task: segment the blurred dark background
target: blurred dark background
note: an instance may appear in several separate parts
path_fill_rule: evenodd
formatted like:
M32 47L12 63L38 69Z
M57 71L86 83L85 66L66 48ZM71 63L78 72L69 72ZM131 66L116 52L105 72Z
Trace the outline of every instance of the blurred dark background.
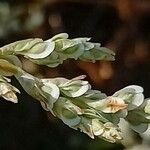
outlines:
M70 60L65 61L63 65L53 69L47 67L35 65L25 59L21 58L25 70L36 76L51 77L56 77L60 76L68 78L72 78L82 74L86 74L87 78L94 88L102 91L109 95L118 90L130 84L136 84L144 87L144 93L146 97L150 97L150 62L149 58L150 52L150 0L81 0L12 0L0 0L0 46L22 39L37 37L47 39L56 34L62 32L67 32L70 36L70 38L79 37L92 37L92 41L99 42L103 45L113 50L116 54L116 62L99 61L94 64L86 62ZM12 78L12 84L16 86L20 89L22 94L19 95L19 104L13 104L2 99L1 98L0 105L0 150L71 150L111 150L121 150L125 148L120 144L111 144L100 139L92 140L82 133L73 130L66 126L59 120L43 110L38 102L26 94L14 78ZM135 142L140 143L141 141L138 136Z

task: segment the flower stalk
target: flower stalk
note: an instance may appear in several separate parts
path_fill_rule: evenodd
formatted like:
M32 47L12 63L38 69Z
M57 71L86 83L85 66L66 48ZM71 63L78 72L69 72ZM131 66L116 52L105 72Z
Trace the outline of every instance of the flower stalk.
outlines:
M14 75L26 92L41 103L42 107L47 111L49 111L55 116L62 120L65 124L74 129L79 130L94 139L96 137L103 139L112 143L118 142L122 140L122 132L120 124L120 120L123 120L129 124L131 129L139 133L146 131L150 122L150 103L149 99L144 100L143 88L136 85L130 85L116 92L110 97L98 90L93 90L89 82L84 80L86 76L84 75L71 79L61 78L63 77L42 79L36 77L26 72L22 68L21 63L17 56L22 55L34 63L41 65L45 65L49 67L55 67L63 63L64 60L71 58L71 59L95 62L97 60L114 60L115 53L110 50L101 46L99 43L95 43L89 42L90 38L82 38L68 39L68 33L63 33L55 36L48 40L44 41L39 38L30 39L18 41L4 46L0 48L0 96L4 98L5 100L17 103L18 101L16 93L20 93L18 89L11 85L9 79L5 77Z

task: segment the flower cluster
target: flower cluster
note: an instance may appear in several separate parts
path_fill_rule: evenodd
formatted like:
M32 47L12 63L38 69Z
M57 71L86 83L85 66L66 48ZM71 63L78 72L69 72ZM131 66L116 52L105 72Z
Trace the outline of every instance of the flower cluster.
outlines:
M31 61L40 65L46 65L50 67L55 67L63 63L63 61L69 58L78 59L95 62L95 60L114 60L114 52L104 47L101 47L99 43L95 43L89 42L90 38L82 38L68 39L68 34L67 33L63 33L56 35L47 41L43 41L43 40L39 38L23 40L12 43L8 45L6 45L0 48L0 55L22 55L31 60Z
M144 107L145 112L148 113L148 109L149 105L148 101L144 106L142 106L144 101L143 88L139 86L134 85L126 87L118 91L111 96L107 96L103 93L97 90L92 90L90 84L86 81L82 81L85 77L84 75L74 78L70 80L63 78L41 79L36 78L24 72L17 78L20 83L27 92L36 99L40 101L44 109L51 112L55 116L61 119L65 124L74 129L78 129L93 138L96 136L113 143L122 140L122 136L121 131L118 125L119 125L120 119L123 118L129 123L134 130L138 129L132 125L130 121L130 116L134 113L137 108ZM134 121L133 117L131 120ZM148 123L146 121L146 126ZM32 87L32 91L30 90Z
M119 129L117 125L115 125L108 120L107 117L103 116L100 111L104 108L102 107L102 108L98 110L91 106L89 106L93 104L89 104L88 101L92 101L92 102L96 101L96 105L97 105L97 101L102 101L103 104L103 99L107 97L107 96L99 91L93 90L91 90L91 87L88 81L82 81L85 77L84 75L74 78L70 80L64 78L46 79L39 79L32 76L26 73L23 73L23 75L18 77L17 78L23 87L28 93L29 94L41 102L42 106L45 110L50 111L56 116L59 118L66 124L70 127L75 129L79 129L83 132L87 134L92 138L94 138L94 136L97 136L111 142L115 142L120 140L122 139L120 130ZM104 107L108 106L104 104ZM119 110L122 109L121 107ZM31 90L32 87L32 92Z
M14 75L28 94L39 101L44 109L51 112L55 116L59 118L67 125L72 128L85 133L92 138L98 137L113 143L122 140L121 123L122 120L128 123L133 130L139 133L146 131L150 122L150 99L144 99L142 87L135 85L128 86L116 92L112 95L108 96L100 91L91 89L91 85L86 81L82 80L87 76L83 75L72 79L58 78L40 79L29 74L21 69L21 63L16 55L22 55L34 62L41 65L46 65L50 67L55 67L60 64L65 60L69 58L78 59L89 61L102 60L114 60L114 53L107 48L101 47L99 43L91 43L89 38L82 38L68 39L68 34L64 33L57 35L46 41L38 38L19 41L13 43L0 48L0 96L9 101L17 103L17 98L16 94L20 91L7 82L11 82L3 76L10 76Z

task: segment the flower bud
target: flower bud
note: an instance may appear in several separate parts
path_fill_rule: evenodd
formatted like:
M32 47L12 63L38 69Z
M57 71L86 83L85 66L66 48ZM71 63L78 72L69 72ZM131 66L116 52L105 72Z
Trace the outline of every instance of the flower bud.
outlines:
M110 122L108 122L104 124L104 130L103 128L104 132L99 136L101 137L108 141L112 143L118 142L118 141L122 140L122 138L120 129Z
M20 93L20 91L16 88L10 84L3 80L4 81L0 80L0 96L4 98L5 100L10 101L14 103L17 103L18 101L17 97L15 93Z

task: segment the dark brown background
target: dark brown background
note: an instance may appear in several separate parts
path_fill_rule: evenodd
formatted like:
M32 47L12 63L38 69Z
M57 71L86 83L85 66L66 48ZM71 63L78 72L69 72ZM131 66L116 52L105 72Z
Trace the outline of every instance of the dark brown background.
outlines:
M99 61L94 64L85 62L70 60L65 61L64 64L54 69L42 66L39 67L22 58L21 59L24 65L24 69L33 74L38 76L51 77L55 77L62 76L68 78L72 78L81 74L86 74L89 81L92 85L94 89L98 89L110 95L117 90L130 84L135 84L143 86L145 90L144 93L146 97L150 97L150 62L149 58L150 52L150 0L89 0L91 1L83 0L74 0L70 1L62 0L26 0L22 1L14 0L4 0L0 2L0 46L18 40L33 37L40 37L44 39L47 39L56 34L62 32L67 32L70 36L70 38L85 36L92 37L92 41L100 43L116 52L116 61L114 62ZM73 130L66 126L59 120L55 118L49 113L45 112L37 101L33 99L22 90L21 90L22 94L18 96L19 100L19 104L13 104L2 99L0 102L0 150L62 150L80 150L108 150L113 149L119 150L123 149L123 145L110 144L99 139L93 140L81 133ZM12 83L21 89L14 77ZM137 143L140 143L140 137L137 137Z

